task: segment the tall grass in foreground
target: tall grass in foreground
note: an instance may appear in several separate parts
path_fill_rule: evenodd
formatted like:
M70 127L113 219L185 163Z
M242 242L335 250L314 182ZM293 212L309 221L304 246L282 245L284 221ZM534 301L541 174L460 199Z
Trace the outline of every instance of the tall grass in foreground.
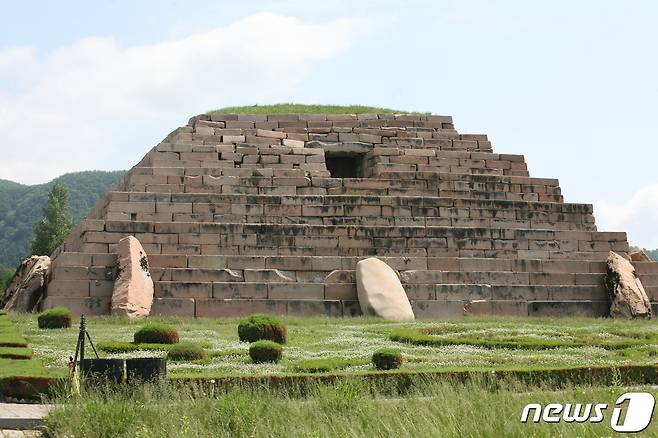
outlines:
M602 423L521 424L519 420L523 407L528 403L609 403L612 407L614 400L626 390L616 385L611 387L568 387L560 391L549 391L540 387L529 387L518 382L508 381L496 384L482 380L467 383L429 382L409 388L388 386L384 383L378 386L350 379L327 384L275 390L263 387L244 387L223 392L213 386L194 384L126 388L88 392L79 398L54 400L65 405L53 411L46 420L46 436L105 437L271 437L448 437L573 436L588 437L612 435L609 411ZM642 436L658 436L653 423Z

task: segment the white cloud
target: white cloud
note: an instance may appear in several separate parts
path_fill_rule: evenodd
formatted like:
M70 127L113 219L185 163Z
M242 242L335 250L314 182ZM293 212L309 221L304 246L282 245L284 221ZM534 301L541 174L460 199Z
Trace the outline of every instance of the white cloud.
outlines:
M185 123L189 116L220 106L288 100L297 85L321 62L332 58L347 50L363 24L360 20L338 20L317 24L305 24L294 18L268 13L260 13L240 20L228 26L157 44L122 47L112 38L93 37L80 40L42 55L29 46L14 47L0 51L0 147L2 154L0 177L27 183L43 182L71 170L126 168L136 163L147 150L168 132Z
M594 207L594 211L597 221L598 229L604 231L627 231L629 243L651 249L658 248L658 184L651 184L637 191L627 202L613 203L606 201L596 201Z

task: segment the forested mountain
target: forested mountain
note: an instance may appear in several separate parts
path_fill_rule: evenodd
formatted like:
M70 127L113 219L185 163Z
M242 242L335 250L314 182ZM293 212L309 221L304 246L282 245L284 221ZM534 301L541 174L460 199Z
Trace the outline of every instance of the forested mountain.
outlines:
M74 173L65 174L48 183L29 186L6 180L0 180L0 267L15 267L21 258L29 255L29 243L33 236L35 224L42 218L42 211L47 201L48 192L56 181L61 182L68 190L70 212L76 222L85 216L101 196L117 183L124 171L85 171Z

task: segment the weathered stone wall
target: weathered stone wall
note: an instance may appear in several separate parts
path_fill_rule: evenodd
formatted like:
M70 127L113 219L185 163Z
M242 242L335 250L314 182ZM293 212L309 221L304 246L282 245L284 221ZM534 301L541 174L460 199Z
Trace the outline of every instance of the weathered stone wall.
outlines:
M230 316L259 311L288 314L358 315L354 275L355 264L364 257L379 256L399 272L417 317L455 317L471 314L548 315L561 314L603 315L609 309L602 281L608 252L627 253L626 233L597 232L591 205L564 203L557 179L530 178L523 155L495 154L485 134L458 134L448 116L420 115L280 115L272 116L200 115L172 133L145 156L75 230L56 256L46 306L66 305L78 312L107 313L115 274L117 242L126 235L135 235L149 255L155 287L154 313L194 316ZM362 178L331 178L326 159L347 154L360 157ZM640 262L637 267L651 301L658 301L658 264Z

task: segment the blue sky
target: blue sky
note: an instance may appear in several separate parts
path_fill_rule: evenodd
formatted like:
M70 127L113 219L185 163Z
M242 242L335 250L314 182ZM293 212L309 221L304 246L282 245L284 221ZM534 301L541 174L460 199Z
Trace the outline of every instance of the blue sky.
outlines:
M64 172L88 169L125 169L136 163L150 147L193 115L219 106L290 101L309 103L366 104L452 115L460 132L489 134L496 152L524 153L533 177L559 177L567 201L594 203L599 229L628 231L631 242L658 248L658 188L656 122L658 115L658 26L658 3L649 1L606 2L375 1L131 1L2 2L0 33L0 134L3 159L0 163L0 177L26 183L44 182Z

